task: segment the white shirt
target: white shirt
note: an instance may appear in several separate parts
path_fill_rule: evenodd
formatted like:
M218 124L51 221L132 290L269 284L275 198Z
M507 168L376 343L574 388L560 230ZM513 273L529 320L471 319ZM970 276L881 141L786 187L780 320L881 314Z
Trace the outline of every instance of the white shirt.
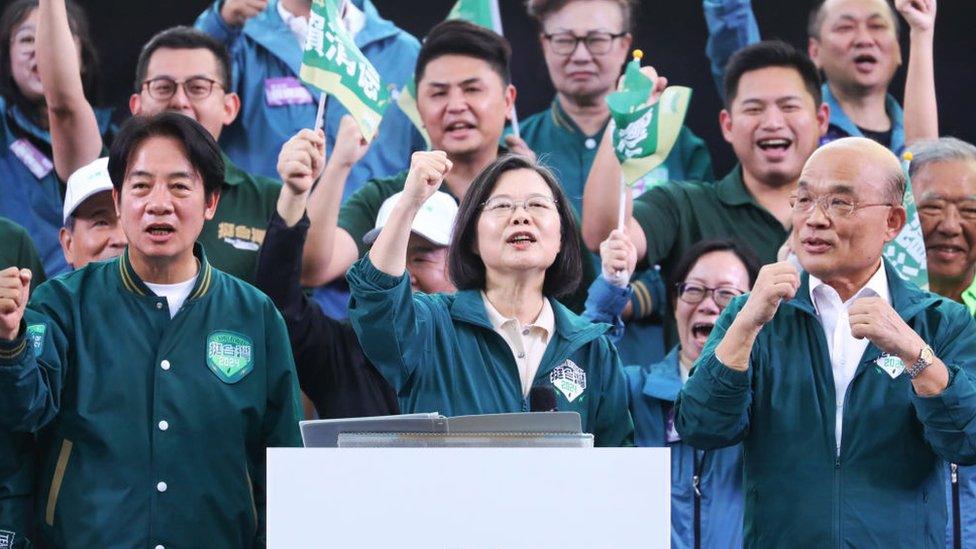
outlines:
M505 318L489 301L484 291L481 292L489 320L495 330L506 342L512 351L519 373L524 398L528 396L530 389L554 328L554 317L551 305L547 299L543 297L543 306L534 323L523 326L517 318Z
M155 295L166 298L170 313L171 318L173 318L187 298L192 290L197 279L196 273L192 278L184 282L172 284L156 284L145 282L146 285Z
M890 295L883 261L880 267L864 286L850 299L842 303L836 290L813 275L809 277L810 297L823 328L831 362L835 391L836 406L835 435L838 455L841 447L843 420L843 409L846 392L869 343L868 339L856 339L851 334L848 312L850 307L859 297L880 297L890 303Z
M277 5L278 12L283 21L289 28L301 47L304 48L308 31L308 16L299 16L290 12L284 7L283 3L279 1ZM365 13L349 1L344 1L341 7L341 17L346 28L353 37L365 26L366 20Z

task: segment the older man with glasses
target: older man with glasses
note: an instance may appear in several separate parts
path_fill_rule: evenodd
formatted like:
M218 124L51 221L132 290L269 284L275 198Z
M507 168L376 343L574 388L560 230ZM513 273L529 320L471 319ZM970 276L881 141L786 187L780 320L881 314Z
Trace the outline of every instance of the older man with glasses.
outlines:
M718 448L742 442L745 503L744 535L746 547L819 546L945 547L944 460L966 464L976 463L976 323L962 305L922 290L903 280L882 256L884 245L897 236L907 220L902 202L906 181L898 159L882 145L861 137L840 139L818 149L805 164L793 199L791 243L804 273L787 261L763 266L750 295L735 299L720 316L676 404L676 428L686 442L703 449Z

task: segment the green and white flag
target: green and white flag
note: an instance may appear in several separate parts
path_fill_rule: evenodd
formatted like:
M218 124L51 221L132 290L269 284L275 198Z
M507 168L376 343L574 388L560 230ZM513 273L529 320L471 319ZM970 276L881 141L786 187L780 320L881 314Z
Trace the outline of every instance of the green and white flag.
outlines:
M503 35L499 8L496 0L458 0L449 12L446 20L462 19L483 27L490 29L498 34ZM423 137L429 150L431 146L430 139L421 119L417 105L417 97L416 82L411 77L399 91L396 98L397 105L411 121ZM518 123L513 120L513 125Z
M342 22L340 15L340 0L313 0L309 17L307 38L299 76L303 81L335 97L350 113L356 121L364 138L370 142L375 135L383 114L390 101L389 91L382 84L380 75L355 44L352 37Z
M606 98L613 122L612 135L614 151L621 164L624 185L631 186L652 170L664 162L674 145L680 132L692 92L691 88L676 86L666 88L657 102L651 106L646 105L654 86L653 80L640 72L640 57L638 49L633 59L626 67L621 89Z
M906 189L903 204L907 211L907 218L905 226L896 238L887 244L884 249L884 255L895 268L901 277L906 280L914 283L923 290L929 290L929 285L925 245L919 217L908 173L908 165L912 157L910 152L906 152L903 161L903 167L906 178Z

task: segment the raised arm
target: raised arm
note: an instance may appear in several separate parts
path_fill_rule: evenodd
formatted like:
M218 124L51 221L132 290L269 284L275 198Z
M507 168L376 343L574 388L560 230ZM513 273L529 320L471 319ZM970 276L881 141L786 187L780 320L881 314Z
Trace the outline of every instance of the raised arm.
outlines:
M365 154L369 146L363 138L352 116L346 115L341 119L332 153L319 182L311 193L308 203L309 231L303 252L302 267L302 283L306 286L319 286L330 282L344 275L359 256L358 246L349 233L337 226L339 211L345 185L351 169Z
M55 169L61 179L66 180L74 171L98 158L103 146L94 110L85 97L81 77L80 56L70 29L65 0L40 0L38 10L38 22L36 40L36 51L39 74L42 82L49 118Z
M910 48L904 96L904 120L905 144L909 145L915 141L922 139L934 139L939 138L937 101L935 85L933 43L937 0L897 0L896 7L909 23L910 29Z
M268 0L217 0L198 17L194 26L198 29L210 35L230 48L240 36L241 28L247 20L257 15L267 7Z
M720 97L724 97L724 72L728 61L735 52L746 46L761 41L760 32L751 5L751 0L703 0L703 9L709 33L706 45L706 54L710 61L711 72Z

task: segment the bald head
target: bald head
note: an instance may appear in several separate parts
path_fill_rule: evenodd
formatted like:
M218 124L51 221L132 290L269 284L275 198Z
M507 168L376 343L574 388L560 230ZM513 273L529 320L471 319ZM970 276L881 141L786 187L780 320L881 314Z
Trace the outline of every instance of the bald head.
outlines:
M810 157L804 166L803 173L811 169L818 169L828 165L832 168L852 175L851 180L869 185L881 182L886 198L893 204L902 204L906 185L906 179L899 159L887 148L872 140L861 137L845 137L831 142L818 148Z

